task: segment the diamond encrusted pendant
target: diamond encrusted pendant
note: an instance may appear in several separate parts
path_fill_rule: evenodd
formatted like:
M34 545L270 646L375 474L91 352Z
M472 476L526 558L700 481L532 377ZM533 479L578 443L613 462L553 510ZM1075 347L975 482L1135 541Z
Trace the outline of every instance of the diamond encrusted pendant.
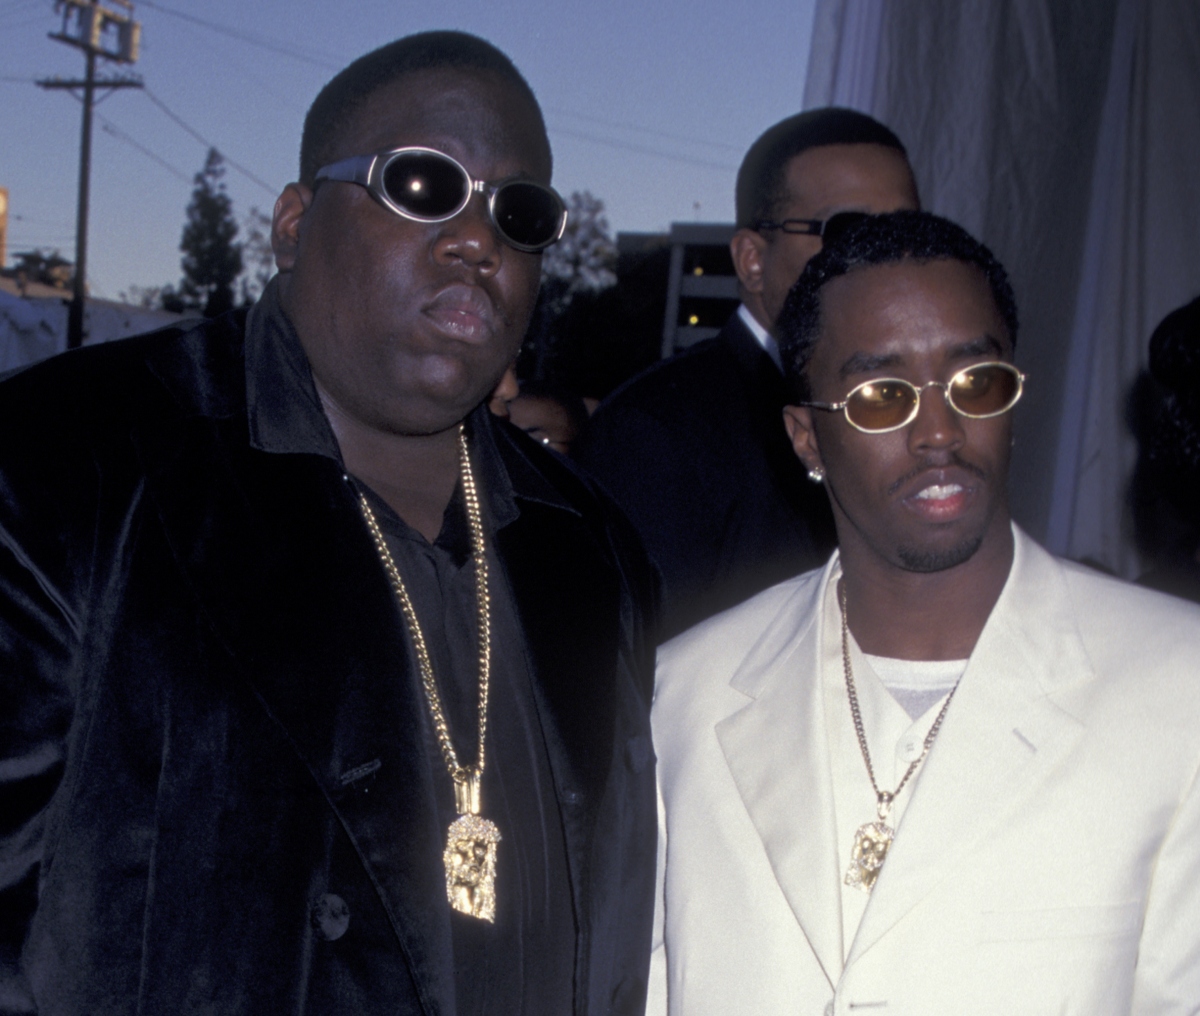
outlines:
M844 878L845 885L857 888L869 894L874 886L894 837L894 829L881 820L862 825L856 832L850 863Z
M461 813L448 829L447 843L443 856L449 902L454 910L492 923L495 918L495 886L497 845L501 838L497 825L479 815L481 800L481 776L477 769L466 769L456 774L454 785L456 809Z
M497 845L501 838L499 830L493 822L473 814L462 814L450 825L444 855L448 898L453 910L491 922L495 919L495 885Z

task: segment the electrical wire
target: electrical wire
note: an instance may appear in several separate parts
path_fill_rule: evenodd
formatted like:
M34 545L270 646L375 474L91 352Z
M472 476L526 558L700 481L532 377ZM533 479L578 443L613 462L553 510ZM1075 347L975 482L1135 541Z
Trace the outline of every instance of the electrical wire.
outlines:
M152 151L141 144L107 118L101 114L95 113L96 118L100 121L102 130L106 133L134 148L161 166L178 179L185 183L190 183L192 178L187 174L172 165Z
M261 188L273 198L278 194L278 188L272 186L224 153L217 145L210 141L173 111L148 88L142 88L142 93L156 106L173 121L192 137L209 148L216 150L230 167Z
M665 152L639 145L600 138L584 133L560 127L551 128L551 133L564 135L587 141L672 161L684 163L700 167L728 172L736 172L737 167L730 164L713 162Z
M624 123L573 111L560 107L544 106L545 112L577 119L620 130L627 130L701 147L720 148L742 155L743 147L734 145L665 132L657 128L645 127L629 123Z
M306 52L274 42L256 34L240 31L222 24L179 11L150 0L140 0L140 5L187 21L223 35L262 49L330 70L337 71L343 69L344 61L330 55L314 56L314 51ZM724 149L741 155L742 147L667 133L653 128L614 121L568 110L561 107L546 107L546 111L575 118L620 130L627 130L675 141L685 144ZM673 154L583 132L558 129L561 133L604 146L634 151L670 160L712 169L729 170L735 167L682 155Z
M217 33L299 61L331 70L341 70L343 63L330 55L313 55L316 51L305 52L301 50L279 44L256 34L244 32L147 0L140 0L140 6L190 22Z

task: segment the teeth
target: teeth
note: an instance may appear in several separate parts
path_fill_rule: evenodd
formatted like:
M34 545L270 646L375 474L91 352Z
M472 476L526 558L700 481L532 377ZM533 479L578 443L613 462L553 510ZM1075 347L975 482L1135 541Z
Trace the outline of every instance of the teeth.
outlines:
M964 491L960 484L949 484L947 485L932 485L920 491L915 497L919 499L946 499Z

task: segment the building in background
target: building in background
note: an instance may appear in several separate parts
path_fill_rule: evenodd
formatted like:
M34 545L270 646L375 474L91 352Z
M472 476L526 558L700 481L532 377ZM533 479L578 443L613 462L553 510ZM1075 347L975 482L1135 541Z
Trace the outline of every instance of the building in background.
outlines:
M669 236L670 255L661 351L664 358L697 342L715 336L736 310L739 303L737 279L729 246L736 227L732 224L716 223L672 223Z

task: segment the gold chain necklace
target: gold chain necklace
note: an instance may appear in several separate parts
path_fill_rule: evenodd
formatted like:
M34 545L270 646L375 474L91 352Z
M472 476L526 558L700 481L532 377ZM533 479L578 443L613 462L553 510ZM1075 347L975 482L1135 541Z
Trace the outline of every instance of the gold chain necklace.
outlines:
M858 742L877 801L878 820L864 824L856 831L850 864L844 877L844 884L871 893L895 835L895 829L886 823L893 802L928 754L937 736L958 684L951 689L925 738L920 756L912 762L893 791L880 791L874 773L853 678L850 656L845 587L843 579L838 585L838 601L841 619L841 640L844 675L853 723Z
M476 591L479 658L478 752L474 766L461 766L454 748L437 686L429 652L413 604L368 500L359 492L360 508L401 609L417 658L422 683L445 765L453 782L458 818L450 825L443 857L449 903L457 911L494 923L496 855L500 834L495 824L480 816L482 776L484 772L491 647L490 642L490 603L484 535L477 491L471 469L464 427L460 424L458 434L459 467L472 546Z

